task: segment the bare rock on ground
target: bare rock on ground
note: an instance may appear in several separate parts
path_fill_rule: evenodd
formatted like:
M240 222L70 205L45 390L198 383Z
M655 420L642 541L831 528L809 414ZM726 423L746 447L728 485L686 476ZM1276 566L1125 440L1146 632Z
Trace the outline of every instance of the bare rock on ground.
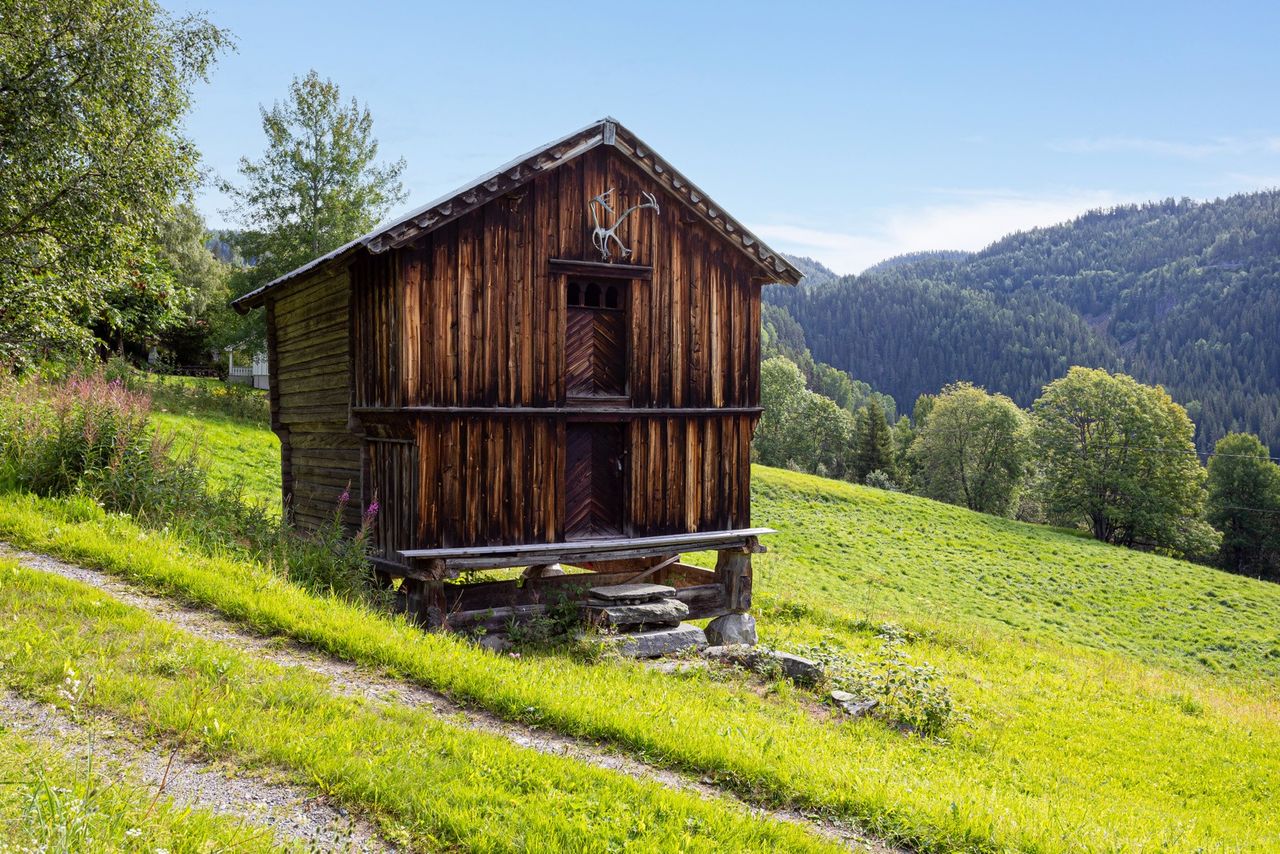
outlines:
M721 615L712 620L705 629L708 643L714 645L741 645L754 646L757 642L756 620L751 614L734 614Z

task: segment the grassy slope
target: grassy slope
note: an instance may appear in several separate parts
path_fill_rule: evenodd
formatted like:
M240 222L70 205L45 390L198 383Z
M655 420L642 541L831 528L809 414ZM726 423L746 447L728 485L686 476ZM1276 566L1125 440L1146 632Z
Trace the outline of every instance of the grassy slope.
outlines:
M178 412L155 411L152 416L158 430L172 433L178 448L194 447L209 457L211 486L224 489L239 482L247 498L276 506L280 499L280 455L279 439L270 431L242 419L212 415L195 415Z
M98 563L217 605L272 631L305 634L336 652L412 675L506 714L528 714L553 726L626 743L667 761L712 770L741 784L861 817L880 828L944 848L1009 846L1050 850L1208 846L1264 850L1280 843L1280 819L1272 809L1280 776L1280 732L1276 648L1280 642L1280 589L1172 560L1115 549L1052 530L983 517L945 505L767 469L756 470L755 520L781 530L758 565L762 630L772 643L825 640L857 650L873 644L873 621L892 618L922 632L911 653L941 668L970 719L945 744L908 737L870 721L834 727L791 715L782 701L746 694L700 677L662 679L619 663L588 666L530 656L519 662L485 656L449 639L413 635L357 615L337 617L338 605L273 592L278 608L252 600L244 582L218 585L197 560L166 569L146 538L131 551L117 546L127 527L85 519L79 528L52 506L11 502L0 527L7 535ZM269 432L258 430L262 448L274 447Z
M1140 660L1189 672L1223 673L1273 682L1280 676L1280 587L1189 563L1128 550L1048 528L982 515L929 500L769 469L756 468L754 520L780 530L757 568L757 586L769 597L803 604L830 618L888 617L922 621L951 636L978 627L1021 641L1045 638L1131 655Z
M88 760L72 761L48 747L8 731L0 723L0 767L4 774L0 791L0 851L74 851L84 854L117 854L124 851L145 854L161 850L189 852L235 851L249 854L284 850L281 843L254 825L243 825L235 819L173 804L169 797L155 798L155 791L121 770L106 772Z
M499 736L467 730L420 709L369 704L361 699L333 694L324 678L301 669L276 666L218 643L201 640L83 584L19 568L11 561L0 559L0 660L8 662L0 680L29 695L53 702L67 666L94 679L94 689L83 702L210 756L279 767L300 783L314 785L341 801L374 812L400 830L415 850L515 851L541 847L569 851L614 851L835 850L793 827L751 817L743 811L560 757L518 747Z
M1072 804L1087 796L1092 818L1117 847L1135 843L1127 830L1136 800L1158 792L1183 807L1146 813L1153 835L1142 842L1186 849L1203 830L1231 849L1270 850L1280 845L1280 830L1266 815L1266 802L1280 795L1280 767L1273 752L1280 738L1280 587L1183 562L1125 550L1055 530L989 517L930 501L769 469L756 469L755 519L780 529L756 572L766 612L765 632L772 643L825 640L856 649L866 645L866 624L884 620L903 622L923 635L913 654L942 668L971 721L957 732L950 749L928 756L917 770L932 783L944 778L997 813L1029 800ZM1066 837L1073 831L1069 808L1053 811ZM1249 840L1238 834L1247 823L1261 833Z
M185 377L155 377L138 373L135 380L154 396L152 419L159 432L173 434L176 447L184 450L194 447L208 459L212 487L224 488L239 484L248 499L277 507L280 499L280 448L278 438L266 428L265 422L248 416L252 401L237 398L264 398L266 393L242 387L232 390L225 384L213 379Z

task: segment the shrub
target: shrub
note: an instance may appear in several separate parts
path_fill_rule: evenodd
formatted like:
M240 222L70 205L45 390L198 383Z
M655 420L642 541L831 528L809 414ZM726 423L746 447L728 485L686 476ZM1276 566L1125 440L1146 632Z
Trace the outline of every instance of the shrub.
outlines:
M263 425L269 423L269 401L265 392L243 384L216 382L132 371L130 384L137 388L145 389L154 399L158 407L193 414L210 414L228 417Z
M379 509L376 497L362 513L361 525L354 534L349 535L343 520L345 510L350 501L349 486L339 497L332 515L325 525L312 532L301 532L286 523L279 523L270 534L269 550L271 563L290 580L309 590L353 599L373 597L376 588L372 565L369 559L370 533Z
M900 491L900 487L895 481L890 474L880 469L876 469L868 473L865 479L865 485L869 487L890 491Z
M593 633L597 627L586 625L575 597L586 585L581 588L555 591L544 612L522 622L513 619L506 625L507 637L517 647L537 648L558 647L584 641L582 651L591 650ZM600 650L596 649L589 657L598 657Z
M177 451L171 434L154 431L148 423L155 381L114 360L103 369L59 379L56 374L19 380L7 375L0 382L0 467L16 485L46 497L82 494L109 511L128 513L149 526L170 525L213 546L233 549L270 564L278 572L309 590L345 597L380 601L385 594L377 589L368 555L370 529L378 511L376 500L364 513L361 527L351 535L341 521L350 493L343 492L330 522L316 532L302 533L269 512L265 506L246 502L238 484L218 491L210 489L206 466L197 446ZM191 395L212 400L223 395L194 386Z
M147 431L150 398L131 391L120 381L107 381L102 373L76 375L64 381L51 383L9 380L3 390L5 416L0 424L0 456L20 485L42 496L65 495L75 490L87 476L100 471L121 460L127 454L151 443Z
M925 736L940 736L960 718L949 690L942 682L940 673L928 663L913 664L906 650L908 637L900 628L886 623L879 632L881 644L877 653L866 657L849 655L825 643L803 648L799 653L821 663L830 686L876 702L874 712L877 716Z

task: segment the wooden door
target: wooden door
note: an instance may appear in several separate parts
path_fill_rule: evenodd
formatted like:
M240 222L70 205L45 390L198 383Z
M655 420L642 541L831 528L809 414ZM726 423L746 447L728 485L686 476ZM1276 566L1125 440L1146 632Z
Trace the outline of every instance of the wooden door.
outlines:
M565 537L570 540L618 536L623 533L625 424L614 422L570 422L566 429L565 500Z
M620 282L599 282L571 279L566 284L565 383L567 396L571 401L595 398L621 398L627 395L627 309L625 284Z

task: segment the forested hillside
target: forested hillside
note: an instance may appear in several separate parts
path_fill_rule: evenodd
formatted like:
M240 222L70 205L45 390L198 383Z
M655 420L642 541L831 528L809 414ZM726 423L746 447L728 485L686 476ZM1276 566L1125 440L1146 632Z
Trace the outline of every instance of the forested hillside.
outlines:
M787 256L804 275L803 283L807 286L817 287L838 280L841 276L814 259L804 256Z
M1010 235L978 253L927 253L879 265L863 274L799 288L768 287L765 298L793 314L815 359L832 364L892 395L904 409L921 393L934 392L950 381L966 380L1009 395L1022 406L1029 405L1043 386L1075 364L1125 370L1144 382L1163 384L1188 409L1198 425L1197 443L1203 451L1230 429L1257 433L1275 451L1280 441L1280 191L1235 196L1207 203L1173 200L1092 212L1066 224Z

